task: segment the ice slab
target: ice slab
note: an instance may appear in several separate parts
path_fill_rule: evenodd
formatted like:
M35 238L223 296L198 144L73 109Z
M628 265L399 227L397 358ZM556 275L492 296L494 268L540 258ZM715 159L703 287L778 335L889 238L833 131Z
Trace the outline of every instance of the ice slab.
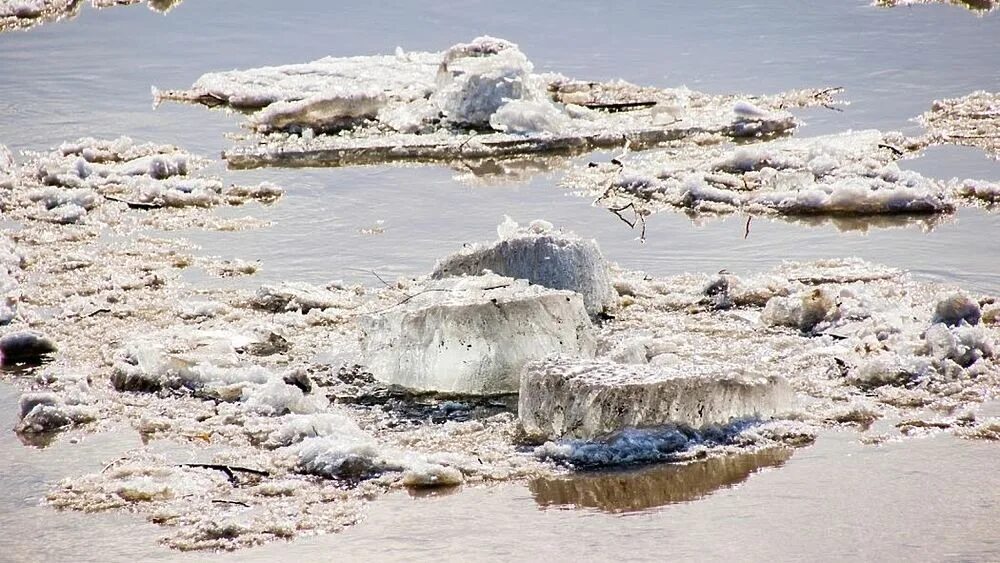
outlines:
M517 279L527 279L530 283L554 289L574 291L582 295L588 313L596 315L615 305L618 297L612 285L608 266L595 241L583 239L572 233L556 231L551 224L538 220L525 227L520 227L508 217L497 230L501 240L490 244L472 244L438 262L431 277L439 279L454 276L479 275L487 271Z
M380 381L417 390L466 394L497 394L518 392L519 371L526 362L557 354L592 358L595 348L593 328L580 294L530 285L525 281L493 275L434 280L421 289L410 289L410 296L385 310L370 313L358 319L365 364Z
M596 164L570 172L562 182L564 186L620 209L622 202L632 202L645 212L669 209L715 214L739 211L787 216L838 216L917 215L949 213L959 204L971 203L966 196L974 192L984 198L998 189L994 183L978 181L941 181L901 168L896 161L926 146L926 140L907 138L900 134L869 130L808 138L784 139L744 146L721 145L694 148L684 147L628 156L613 163Z
M645 88L619 81L604 83L575 81L559 75L539 73L514 43L486 36L436 53L409 53L398 50L395 56L328 58L304 64L206 74L188 90L153 91L157 101L171 100L263 110L249 120L256 131L224 155L232 168L271 166L336 166L408 160L427 161L494 158L543 153L569 154L626 144L635 148L696 136L755 137L777 135L794 128L797 122L784 108L831 104L837 89L805 90L765 97L715 96L684 89Z
M673 367L655 367L620 364L604 360L586 360L555 358L527 364L521 376L519 395L519 419L528 435L550 438L572 438L595 439L626 428L637 428L676 424L699 428L709 425L726 424L736 420L769 418L792 408L794 394L786 381L778 375L763 376L744 372L722 364L716 365L697 363Z

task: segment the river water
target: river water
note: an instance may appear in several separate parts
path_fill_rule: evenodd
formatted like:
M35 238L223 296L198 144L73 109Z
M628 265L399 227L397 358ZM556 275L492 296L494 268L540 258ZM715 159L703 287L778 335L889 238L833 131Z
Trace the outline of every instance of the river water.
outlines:
M0 141L13 150L44 150L77 136L131 136L139 140L171 143L213 157L230 143L223 134L238 131L239 116L169 103L153 110L149 87L184 87L206 71L300 62L326 56L440 49L485 33L515 41L539 69L596 80L622 78L640 84L689 87L710 92L770 93L793 88L844 86L845 111L809 110L799 136L868 128L920 131L912 120L938 98L961 96L975 90L1000 90L1000 15L978 16L957 6L934 5L880 10L860 1L799 2L774 0L736 3L549 1L327 2L316 0L187 0L165 16L139 6L82 10L77 18L0 36ZM816 445L785 458L744 459L728 464L584 476L574 482L514 484L431 498L390 497L373 504L365 521L341 534L269 546L230 557L234 560L312 559L541 559L1000 560L1000 452L995 445L942 437L876 447L858 445L855 433L825 433ZM598 240L610 260L657 275L726 269L738 273L766 269L783 260L857 256L979 291L1000 292L1000 214L966 209L937 223L803 225L757 218L744 241L745 216L697 223L680 214L664 213L649 218L645 243L615 216L557 187L561 162L529 178L470 182L461 167L366 167L341 169L217 171L236 183L268 179L286 187L286 197L274 206L238 210L274 221L271 228L238 233L181 232L209 255L262 260L263 270L248 281L348 279L376 284L371 269L385 276L425 273L438 257L471 240L491 239L504 213L522 221L543 218ZM139 440L129 435L84 436L44 449L27 447L6 431L0 445L0 560L71 560L198 559L157 546L158 529L132 516L59 513L38 505L47 485L61 476L92 471ZM947 147L903 164L931 176L1000 179L1000 165L974 149ZM16 392L0 382L0 429L14 426ZM382 234L363 233L378 225Z

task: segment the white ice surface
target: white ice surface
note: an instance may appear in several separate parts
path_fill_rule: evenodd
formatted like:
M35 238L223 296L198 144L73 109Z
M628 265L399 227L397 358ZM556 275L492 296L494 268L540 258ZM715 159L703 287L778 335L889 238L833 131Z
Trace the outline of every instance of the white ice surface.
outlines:
M526 362L557 354L590 357L594 354L593 328L580 295L567 291L558 291L495 275L436 280L421 288L407 288L411 297L384 310L366 314L359 319L364 363L380 381L418 390L472 394L517 393L519 371Z

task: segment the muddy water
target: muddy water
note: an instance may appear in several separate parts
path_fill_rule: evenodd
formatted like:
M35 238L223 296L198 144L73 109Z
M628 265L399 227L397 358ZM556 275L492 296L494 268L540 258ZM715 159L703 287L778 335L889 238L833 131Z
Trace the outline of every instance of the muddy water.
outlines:
M1000 15L977 17L957 7L932 6L880 11L862 1L717 3L655 2L505 2L502 11L485 2L394 2L335 4L318 0L187 0L166 16L138 6L82 11L78 18L0 37L0 141L15 150L41 150L80 135L118 136L176 144L207 155L217 155L240 120L224 113L171 104L152 110L149 86L184 87L205 71L305 61L323 56L389 52L395 47L434 50L485 32L518 42L538 68L590 79L624 78L642 84L680 85L712 92L769 92L806 86L845 86L851 104L842 112L811 110L801 134L821 134L852 128L919 130L909 119L927 109L933 99L1000 88ZM587 558L1000 560L1000 452L995 445L941 437L879 447L861 446L853 432L823 434L817 444L786 459L778 455L691 466L583 476L570 481L516 484L427 498L391 497L372 504L366 522L339 535L275 545L230 557L241 560L524 558L558 560ZM390 276L427 272L436 258L469 240L489 239L503 213L525 221L539 216L597 239L611 260L656 274L727 269L736 273L767 268L780 260L855 255L982 291L1000 291L997 235L1000 215L971 209L937 222L803 224L757 218L744 241L745 216L694 224L684 215L663 213L648 220L646 243L614 216L554 186L565 162L533 163L544 171L528 178L474 177L466 167L375 167L334 170L280 170L227 173L228 181L272 180L286 187L288 196L272 207L235 210L268 218L275 226L251 233L181 233L199 243L206 254L262 260L264 270L247 284L284 278L316 282L340 278L376 283L371 270ZM38 505L47 485L63 475L89 473L139 441L133 434L77 435L44 449L25 445L5 431L0 440L0 560L71 560L198 559L156 546L157 528L131 517L58 513ZM905 165L934 176L1000 178L1000 166L973 149L941 148ZM0 429L14 426L17 393L0 383Z

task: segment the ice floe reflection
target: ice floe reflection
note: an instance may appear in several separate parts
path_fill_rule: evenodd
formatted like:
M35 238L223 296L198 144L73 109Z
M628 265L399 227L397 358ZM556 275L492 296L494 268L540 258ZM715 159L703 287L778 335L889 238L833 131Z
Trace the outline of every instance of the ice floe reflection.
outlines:
M528 486L536 503L542 507L588 508L611 513L640 512L671 504L694 501L744 482L753 474L767 468L780 467L791 457L793 449L773 448L756 452L711 458L687 463L655 465L639 469L572 474L568 477L543 477L530 481Z

